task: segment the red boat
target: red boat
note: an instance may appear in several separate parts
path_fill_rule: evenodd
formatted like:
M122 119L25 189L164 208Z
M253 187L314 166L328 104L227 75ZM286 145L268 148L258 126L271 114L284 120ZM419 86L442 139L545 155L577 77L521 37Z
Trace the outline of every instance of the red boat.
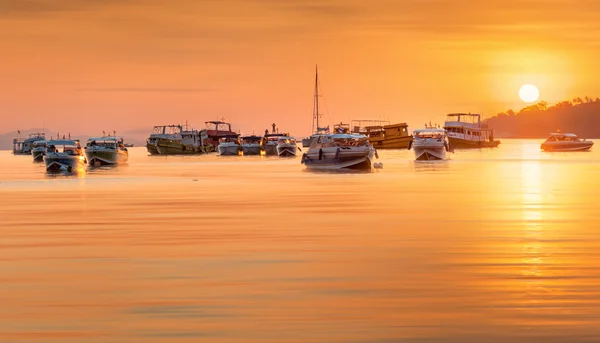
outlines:
M205 132L207 137L203 137L204 139L204 146L209 145L213 146L215 150L218 146L221 138L238 134L231 130L231 124L226 122L220 121L208 121L204 123L207 125Z

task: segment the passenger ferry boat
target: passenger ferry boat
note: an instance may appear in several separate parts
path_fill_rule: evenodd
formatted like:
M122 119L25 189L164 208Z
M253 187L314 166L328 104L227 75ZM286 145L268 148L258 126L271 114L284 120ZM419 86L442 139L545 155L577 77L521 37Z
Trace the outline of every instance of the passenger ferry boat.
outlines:
M13 141L13 155L31 155L34 142L38 141L45 140L45 133L41 132L38 132L30 134L27 139L22 139L20 135L20 130L17 136Z
M374 157L378 157L376 151L368 140L366 136L354 134L328 134L316 136L307 153L303 154L301 162L309 169L320 170L361 169L371 169Z
M550 137L546 141L541 144L541 148L543 151L550 152L555 151L553 152L582 151L589 151L593 145L593 141L588 141L584 139L580 139L577 135L570 133L561 133L551 133Z
M500 144L500 140L494 140L493 131L485 124L481 123L480 114L452 113L454 114L448 114L444 127L447 133L450 144L456 149L475 148L496 147Z
M355 120L351 122L352 128L352 133L362 134L366 135L373 146L377 149L407 149L412 137L408 130L408 125L405 123L389 124L389 121L375 120Z
M181 125L163 125L161 126L154 126L152 132L147 140L146 145L148 153L152 155L156 155L160 154L157 147L157 141L160 139L181 139Z
M49 140L47 143L47 150L46 154L43 158L47 172L74 172L84 166L87 162L80 144L79 140L66 139Z
M127 162L128 158L128 149L126 148L122 137L110 136L102 136L104 137L93 138L89 138L84 149L89 164L93 166L106 165L113 165Z

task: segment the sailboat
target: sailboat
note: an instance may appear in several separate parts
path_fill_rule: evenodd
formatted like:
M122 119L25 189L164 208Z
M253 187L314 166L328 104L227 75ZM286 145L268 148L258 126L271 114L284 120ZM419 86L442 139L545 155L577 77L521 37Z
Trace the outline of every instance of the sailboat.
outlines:
M329 133L329 127L320 127L319 120L322 115L319 111L319 93L318 88L319 84L318 77L318 66L316 66L315 80L314 101L313 109L313 113L312 136L302 139L302 147L309 147L317 136L318 135L325 134Z

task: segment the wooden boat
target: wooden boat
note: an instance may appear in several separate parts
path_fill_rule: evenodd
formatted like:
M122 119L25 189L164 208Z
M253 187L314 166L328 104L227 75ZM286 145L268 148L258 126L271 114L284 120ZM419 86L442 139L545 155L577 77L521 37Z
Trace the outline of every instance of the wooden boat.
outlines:
M389 124L389 121L373 120L354 120L351 124L353 133L366 135L373 146L377 149L407 149L412 137L408 131L408 125L405 123Z
M445 123L444 128L447 132L450 144L457 149L479 148L496 147L500 144L500 140L494 140L493 134L493 130L489 129L487 125L482 123L481 122L480 114L453 113L447 115L447 119Z
M152 132L146 142L146 147L148 152L152 155L158 155L160 154L157 147L157 141L160 139L172 139L176 140L181 138L181 125L164 125L160 126L154 126Z
M541 150L548 152L558 152L581 151L589 151L593 145L593 141L588 141L584 139L580 139L577 135L570 133L552 133L550 137L546 141L541 144Z

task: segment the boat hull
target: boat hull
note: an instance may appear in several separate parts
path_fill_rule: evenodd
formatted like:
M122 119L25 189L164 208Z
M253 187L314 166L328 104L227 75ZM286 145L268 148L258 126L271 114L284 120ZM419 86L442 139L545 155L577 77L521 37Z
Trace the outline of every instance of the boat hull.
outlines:
M33 149L31 153L31 154L33 157L34 162L43 162L43 158L46 153L46 148L42 148L44 149Z
M563 152L588 151L593 147L593 142L589 141L580 141L582 142L563 143L565 142L555 143L546 142L541 145L541 149L546 152Z
M371 169L374 153L374 149L370 149L365 151L347 151L339 150L308 153L303 155L302 162L308 169L321 170L362 169L360 170Z
M240 151L241 151L241 147L238 145L226 145L220 144L218 147L219 154L223 156L238 156Z
M445 148L420 148L414 147L415 159L418 161L443 160L446 158L446 153Z
M278 155L277 148L277 144L272 144L268 143L263 146L263 150L264 149L266 155L269 156L276 156Z
M262 147L258 144L254 145L242 145L242 147L243 155L247 156L252 155L260 155L262 150Z
M160 154L155 144L148 142L146 145L147 151L152 155L158 155Z
M408 149L408 146L413 136L401 136L403 137L383 138L385 139L375 138L369 138L369 142L377 149Z
M43 159L46 166L46 171L51 173L58 172L73 172L80 168L84 166L85 162L84 156L76 155L70 155L62 153L52 153L50 154L46 154Z
M295 145L283 145L281 144L277 146L277 152L278 156L283 157L292 157L296 156L297 146Z
M87 148L85 153L89 164L93 166L98 165L112 165L126 162L128 159L128 153L124 151L111 149L93 149Z
M187 145L179 142L168 140L158 140L156 144L157 151L161 155L181 155L200 154L201 152L200 148L192 145Z
M486 148L490 148L497 147L501 142L497 140L491 141L479 141L469 140L458 138L452 137L448 137L450 143L453 148L458 149L467 149Z

